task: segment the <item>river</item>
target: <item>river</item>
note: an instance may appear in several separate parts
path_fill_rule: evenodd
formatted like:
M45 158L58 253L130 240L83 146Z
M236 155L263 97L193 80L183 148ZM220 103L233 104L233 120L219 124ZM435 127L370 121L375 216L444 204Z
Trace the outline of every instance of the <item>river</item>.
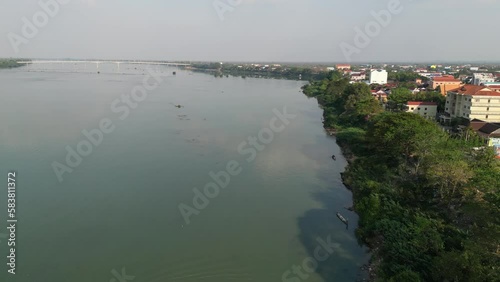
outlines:
M326 135L321 123L322 113L315 99L309 99L300 92L302 81L229 77L217 78L207 74L193 73L169 67L125 64L118 65L68 64L42 64L0 71L0 169L7 188L7 172L16 170L16 275L7 273L7 189L2 189L0 200L0 252L3 262L0 267L2 281L64 282L113 281L177 281L181 282L268 281L355 281L361 277L360 268L368 259L367 249L358 244L354 231L357 225L357 215L344 208L352 205L352 196L342 183L340 175L347 164L333 138ZM196 194L214 182L212 175L217 175L226 187L212 188L210 196ZM130 100L132 90L144 84L146 78L149 88L139 100ZM334 215L337 210L349 219L349 229ZM163 75L155 79L151 72Z

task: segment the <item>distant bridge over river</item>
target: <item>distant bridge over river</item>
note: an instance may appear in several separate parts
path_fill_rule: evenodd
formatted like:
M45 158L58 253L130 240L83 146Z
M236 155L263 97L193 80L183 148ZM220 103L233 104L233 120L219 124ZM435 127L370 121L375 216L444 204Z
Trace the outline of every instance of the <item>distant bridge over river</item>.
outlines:
M119 69L120 64L132 64L151 65L155 65L178 66L190 66L190 64L183 63L167 62L143 61L108 61L86 60L33 60L31 61L19 61L16 63L23 64L86 64L96 64L96 68L99 69L99 64L117 64Z

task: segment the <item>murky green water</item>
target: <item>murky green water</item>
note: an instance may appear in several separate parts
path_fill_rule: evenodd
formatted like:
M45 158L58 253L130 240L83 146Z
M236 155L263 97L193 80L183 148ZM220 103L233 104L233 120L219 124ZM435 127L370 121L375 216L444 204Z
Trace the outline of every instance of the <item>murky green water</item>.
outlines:
M124 112L112 110L113 101L130 92L148 75L146 66L122 65L118 71L114 65L100 65L100 74L90 65L47 65L0 71L0 169L5 183L0 194L0 233L7 234L7 171L17 170L16 275L7 274L7 240L0 235L1 273L2 281L66 282L93 281L203 281L208 282L241 281L355 281L367 256L354 237L357 216L343 208L351 205L351 195L341 183L340 174L346 164L334 139L325 135L321 122L321 111L314 99L307 99L299 90L303 82L259 79L221 78L156 66L151 68L169 76L134 108L128 106L130 114L122 120ZM103 118L109 119L114 127L81 163L62 175L63 181L59 182L52 166L54 162L66 165L66 145L77 151L78 142L88 139L81 132L96 129ZM188 225L178 208L181 203L193 207L194 187L201 189L213 180L208 173L226 170L228 162L237 162L240 173L231 177L228 185L209 201L205 208L190 216ZM247 138L269 127L272 120L281 129L283 124L272 110L284 110L296 117L270 138L252 150ZM320 239L327 241L330 235L332 253L311 273L303 269L295 275L293 265L302 265L305 259L314 255ZM349 218L351 225L348 231L335 215L337 209ZM315 266L313 261L306 259L308 269ZM335 163L331 158L332 153L338 155ZM255 158L251 158L251 150L257 152ZM123 268L127 276L121 277Z

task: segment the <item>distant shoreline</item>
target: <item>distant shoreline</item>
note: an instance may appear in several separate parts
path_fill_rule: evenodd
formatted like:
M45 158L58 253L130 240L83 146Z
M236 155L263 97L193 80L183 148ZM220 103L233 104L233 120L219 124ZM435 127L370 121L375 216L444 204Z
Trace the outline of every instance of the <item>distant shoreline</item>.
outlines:
M135 59L113 58L40 58L0 58L0 61L5 60L14 60L18 61L23 60L50 60L79 61L83 60L94 61L125 61L129 62L140 61L163 62L176 63L203 64L223 62L227 64L250 64L254 63L259 64L280 64L290 66L333 66L339 64L362 65L375 65L384 64L393 65L391 64L400 65L433 65L437 64L450 65L466 65L471 64L489 66L500 66L500 61L489 61L479 60L449 61L445 60L441 61L393 61L389 60L385 61L378 60L368 61L353 61L349 62L343 61L279 61L257 60L244 60L240 61L222 60L175 60L153 59Z
M14 59L0 59L0 69L8 69L21 67L26 65L25 64L21 64L17 62L20 60Z

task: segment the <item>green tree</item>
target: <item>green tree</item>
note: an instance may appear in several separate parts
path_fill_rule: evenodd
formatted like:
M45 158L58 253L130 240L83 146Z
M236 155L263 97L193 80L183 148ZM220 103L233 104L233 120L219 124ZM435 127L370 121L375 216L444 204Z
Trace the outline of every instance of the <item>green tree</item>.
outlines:
M383 111L378 101L374 99L371 93L369 86L363 83L355 83L353 84L349 84L344 91L341 97L339 97L339 104L343 104L344 112L340 115L340 119L346 124L350 124L359 125L368 120L374 115Z
M415 98L415 97L409 89L400 87L392 90L391 93L388 98L389 100L394 102L398 104L404 104L411 100Z
M367 134L370 138L374 152L376 152L378 157L387 158L390 163L399 163L399 160L404 160L407 164L412 160L418 166L419 162L415 162L415 159L419 160L429 154L432 147L432 143L444 138L444 133L431 122L418 115L404 112L394 113L387 112L377 116L369 126Z
M467 184L473 177L473 172L470 167L468 161L464 157L463 152L451 149L448 147L444 147L441 149L435 150L427 168L426 175L432 186L437 187L438 195L450 205L452 199L456 197L460 197L464 194L464 190Z
M410 282L419 282L421 281L420 276L416 273L410 270L404 270L393 276L389 279L389 282L403 282L401 281Z
M390 95L388 97L388 109L392 111L400 111L404 110L405 106L406 105L408 101L414 100L414 96L410 90L406 88L400 87L392 90Z
M433 102L437 103L438 107L438 112L442 112L445 110L446 96L443 96L440 92L432 91L423 91L416 94L414 100L416 101Z

